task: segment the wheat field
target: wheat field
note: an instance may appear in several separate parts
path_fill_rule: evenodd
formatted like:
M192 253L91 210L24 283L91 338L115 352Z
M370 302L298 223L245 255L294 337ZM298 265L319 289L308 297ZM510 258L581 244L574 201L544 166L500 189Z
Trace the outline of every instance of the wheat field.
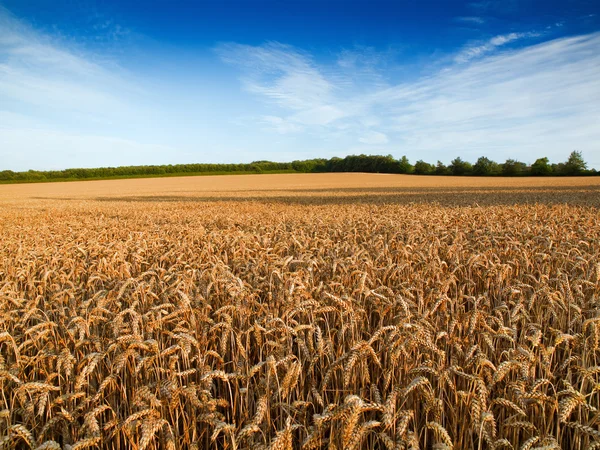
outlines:
M0 448L65 449L319 449L600 449L600 179L482 179L353 174L325 174L186 178L0 186Z

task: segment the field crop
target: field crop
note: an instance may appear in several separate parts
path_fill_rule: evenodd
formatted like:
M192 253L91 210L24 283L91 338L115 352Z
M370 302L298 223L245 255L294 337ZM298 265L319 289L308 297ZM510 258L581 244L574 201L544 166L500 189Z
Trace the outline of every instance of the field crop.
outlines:
M359 175L244 177L203 180L173 179L7 186L0 188L0 448L81 449L87 448L370 449L504 449L600 448L600 182L591 179L481 180Z

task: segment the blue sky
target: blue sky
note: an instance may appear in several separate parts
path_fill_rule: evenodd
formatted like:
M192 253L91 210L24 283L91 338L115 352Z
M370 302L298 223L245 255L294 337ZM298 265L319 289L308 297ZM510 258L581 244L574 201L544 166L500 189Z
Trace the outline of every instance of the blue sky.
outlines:
M362 1L334 0L212 0L198 1L0 0L0 169L18 170L200 162L246 162L265 159L280 161L363 153L405 155L412 161L448 162L456 156L472 161L483 155L500 162L512 157L529 163L545 155L555 162L564 161L572 150L580 150L591 167L600 168L600 4L595 0L484 0L464 1L446 0Z

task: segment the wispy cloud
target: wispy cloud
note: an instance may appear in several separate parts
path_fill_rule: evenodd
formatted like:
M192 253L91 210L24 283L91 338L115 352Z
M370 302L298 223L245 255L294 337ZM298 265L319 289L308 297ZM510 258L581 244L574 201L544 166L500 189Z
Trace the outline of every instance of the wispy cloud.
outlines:
M599 120L600 80L596 75L600 69L600 56L596 50L600 44L600 33L584 36L559 39L475 61L465 66L458 66L408 86L399 86L378 95L378 101L385 102L394 111L392 128L397 132L406 148L414 148L430 152L448 151L473 157L485 151L498 154L499 159L524 155L547 155L554 159L561 158L574 148L582 149L594 164L599 165L597 144L600 138L600 129L593 125Z
M75 112L93 112L113 110L121 110L125 107L124 102L114 93L119 90L136 89L133 84L128 85L125 81L92 61L62 48L48 37L37 33L4 11L0 10L0 28L3 32L0 36L0 96L5 99L17 100L22 103L55 109L68 110Z
M458 22L475 25L481 25L485 23L486 22L484 18L476 16L460 16L462 17L457 17L454 19Z
M268 130L273 130L280 134L285 134L302 131L305 128L299 124L290 121L278 116L273 116L267 115L262 117L262 122Z
M264 125L280 134L295 133L302 131L307 131L307 127L328 126L352 113L339 101L341 89L349 81L336 76L335 71L330 71L326 74L316 65L311 56L292 47L278 43L268 43L262 46L252 46L236 44L223 44L217 47L216 51L223 61L235 66L243 72L242 83L247 91L262 97L270 104L279 108L287 113L263 116L258 120ZM357 62L357 57L349 58L346 53L347 62L342 64L349 73Z
M513 32L508 34L496 36L483 43L473 44L466 47L455 56L454 60L459 63L465 63L472 59L480 57L493 51L497 48L518 40L529 38L538 37L540 33L530 32L525 32L517 33Z
M363 136L358 139L361 143L369 145L377 145L388 144L389 140L386 134L379 132L374 131L370 131Z
M0 161L14 169L204 161L233 161L269 158L275 159L341 155L352 152L407 154L411 159L448 160L458 155L472 159L484 154L500 161L509 157L533 159L542 155L558 161L574 149L581 150L589 164L600 169L600 109L600 33L550 40L547 33L534 40L532 31L501 34L485 41L473 42L454 53L435 60L427 67L436 67L423 75L400 65L402 54L391 54L367 47L342 48L337 54L314 55L295 47L274 42L256 46L231 43L216 47L218 57L235 68L246 93L232 96L233 86L220 82L201 89L204 73L192 74L176 87L171 80L160 84L145 73L135 76L106 59L30 28L0 7Z
M496 36L483 44L465 48L455 55L453 64L416 81L393 84L387 87L341 83L342 88L336 88L335 80L352 80L343 73L352 64L337 64L335 68L314 63L310 56L291 48L271 44L245 49L244 55L260 55L235 64L245 72L244 79L254 72L267 72L260 69L262 61L268 61L267 70L274 60L295 62L273 74L259 88L254 82L246 83L246 88L268 101L276 97L277 130L281 133L312 132L324 138L334 135L345 148L358 149L357 145L393 147L396 153L407 154L415 158L427 158L428 153L439 159L448 159L459 154L472 158L485 154L500 160L525 154L532 158L546 155L555 160L565 157L572 149L580 149L591 164L600 168L599 129L600 79L597 75L600 71L600 33L552 40L533 45L497 52L499 48L516 41L533 37L534 33L523 32ZM296 69L302 76L302 83L291 86L286 80L296 80ZM231 53L220 53L226 59L232 59ZM321 90L321 95L315 95L314 86Z
M12 162L11 168L22 169L40 167L53 168L113 164L130 164L141 161L140 155L145 155L147 161L156 161L161 152L165 152L165 146L141 143L124 131L127 123L132 129L153 113L148 105L139 101L147 96L147 91L114 64L96 62L94 57L55 38L39 32L13 16L5 8L0 8L0 159Z
M243 81L247 90L254 93L263 95L280 106L297 110L301 110L327 104L331 99L334 85L323 76L312 61L309 55L305 54L289 46L278 43L269 43L263 46L253 46L238 44L222 44L216 50L222 60L238 67L244 71L245 75Z

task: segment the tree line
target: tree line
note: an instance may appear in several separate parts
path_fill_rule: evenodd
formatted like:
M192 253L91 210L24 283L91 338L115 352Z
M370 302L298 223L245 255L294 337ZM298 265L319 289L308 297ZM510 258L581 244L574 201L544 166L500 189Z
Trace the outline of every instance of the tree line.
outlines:
M344 158L334 157L330 159L315 159L287 162L256 161L244 164L183 164L70 169L49 171L35 171L15 172L10 170L0 171L0 182L32 182L143 177L153 177L200 174L274 173L362 172L424 175L487 176L569 176L600 175L595 169L589 169L580 152L574 150L565 162L551 163L547 157L540 158L530 165L510 158L503 163L498 163L486 157L481 157L473 164L458 157L452 160L448 166L439 161L435 165L419 159L413 166L405 155L397 160L391 155L352 155Z
M540 158L530 165L514 159L508 159L503 163L498 163L486 157L479 157L475 164L465 161L458 157L451 161L450 165L446 166L440 161L435 165L418 160L413 169L415 174L460 175L485 176L569 176L598 175L595 169L587 170L587 164L582 157L581 152L573 151L565 162L551 163L547 157Z

